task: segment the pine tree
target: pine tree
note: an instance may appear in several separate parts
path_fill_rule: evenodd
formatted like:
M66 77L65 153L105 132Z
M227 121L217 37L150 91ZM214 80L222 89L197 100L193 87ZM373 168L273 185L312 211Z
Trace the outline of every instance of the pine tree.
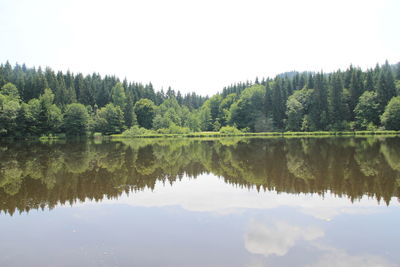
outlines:
M122 84L118 82L112 89L111 92L111 96L112 102L115 106L119 106L122 110L125 109L126 101L126 96L124 88Z
M355 69L353 68L352 70L350 82L349 86L350 98L350 104L349 108L351 112L350 116L352 121L354 119L354 115L353 111L358 102L358 100L363 91L363 86L361 78L361 70L359 69Z
M137 124L137 120L136 115L134 111L133 106L132 94L129 93L127 97L126 105L124 110L124 114L125 124L127 127L128 128L132 127L132 126Z
M76 89L79 102L85 105L89 105L93 106L95 104L94 97L91 86L91 84L90 80L91 80L90 76L86 76L85 79L82 74L78 74L75 79L75 89Z
M342 82L340 73L335 73L331 75L331 81L329 89L329 96L328 100L329 106L329 115L330 121L332 125L335 125L339 123L344 120L343 95L343 84Z
M365 90L371 91L375 91L374 77L373 70L369 69L366 74L365 84L364 86Z
M396 95L396 91L393 74L389 64L388 65L388 61L386 61L384 65L382 67L379 75L377 87L377 93L380 106L382 112L385 107L390 99Z
M46 88L49 88L48 85L47 81L40 67L39 67L37 72L35 76L34 74L32 95L31 93L29 99L33 98L37 98L42 94L43 94Z
M397 63L396 71L396 75L395 76L396 80L400 80L400 62Z
M327 95L327 88L325 78L323 73L316 73L314 80L314 88L311 108L309 116L310 121L309 121L311 129L314 130L318 129L323 130L326 128L328 112Z
M307 88L312 89L313 89L315 85L314 82L314 77L311 73L308 75L307 84Z
M284 127L284 122L286 106L286 101L283 96L283 92L282 79L278 77L278 78L275 79L274 84L272 90L272 110L273 120L276 128L281 129L285 128Z

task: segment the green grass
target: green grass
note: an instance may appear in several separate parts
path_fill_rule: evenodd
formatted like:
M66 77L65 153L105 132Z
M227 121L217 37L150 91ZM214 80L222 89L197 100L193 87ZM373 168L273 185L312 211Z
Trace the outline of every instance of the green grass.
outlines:
M242 136L255 137L297 137L320 136L362 136L385 135L400 135L400 131L384 131L340 131L336 132L330 131L300 132L272 132L250 133L238 132L232 133L210 132L197 132L182 134L171 134L151 133L132 135L127 136L122 134L115 134L110 136L113 138L175 138L179 138L183 137L187 138L216 137Z
M239 137L282 137L286 138L305 137L327 137L354 136L358 137L369 136L400 136L400 131L385 130L369 131L326 131L304 132L264 132L258 133L240 132L197 132L176 134L166 133L161 133L150 130L135 132L128 135L124 134L114 134L110 136L103 136L99 133L95 133L86 136L97 139L106 138L119 139L142 138L200 138ZM53 134L55 135L50 135L38 137L31 137L25 139L38 139L41 141L58 140L66 138L65 134Z

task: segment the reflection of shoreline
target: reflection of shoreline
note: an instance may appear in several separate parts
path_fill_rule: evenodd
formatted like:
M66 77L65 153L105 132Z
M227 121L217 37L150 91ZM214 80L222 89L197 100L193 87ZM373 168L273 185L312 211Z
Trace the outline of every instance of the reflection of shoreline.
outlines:
M170 140L148 140L137 142L112 142L101 144L32 144L28 147L21 145L11 145L1 149L8 152L0 154L0 210L10 213L44 207L53 207L59 204L80 202L87 199L96 200L121 197L122 193L139 192L148 188L153 190L158 182L180 186L178 182L184 175L195 178L209 172L222 178L221 183L229 183L241 188L262 190L286 194L317 194L323 197L332 194L341 198L345 196L354 201L368 196L388 204L399 196L400 178L400 152L396 148L399 144L399 139L373 139L298 139L292 140L266 139L224 141ZM328 219L333 216L328 212L320 218Z
M141 191L133 195L123 194L119 199L103 200L102 204L125 204L142 207L156 207L179 206L188 211L201 212L211 212L223 215L226 214L239 213L247 209L273 209L283 207L289 207L298 209L301 213L312 216L317 219L328 221L341 214L368 214L382 212L380 208L383 204L378 204L376 200L365 197L355 202L345 198L340 198L328 193L322 196L316 194L312 195L295 195L288 193L279 193L271 191L263 192L258 192L254 189L250 190L229 186L220 179L211 175L205 175L196 179L184 178L173 185L165 185L161 182L157 182L154 189ZM394 201L391 206L400 207L400 202Z

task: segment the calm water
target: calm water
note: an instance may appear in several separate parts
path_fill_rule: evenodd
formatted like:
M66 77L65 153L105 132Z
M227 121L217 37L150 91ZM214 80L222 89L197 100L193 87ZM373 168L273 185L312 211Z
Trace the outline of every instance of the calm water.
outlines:
M0 266L400 266L400 138L321 138L307 139L224 139L211 141L189 140L154 140L144 139L119 142L56 143L50 144L32 143L0 144Z

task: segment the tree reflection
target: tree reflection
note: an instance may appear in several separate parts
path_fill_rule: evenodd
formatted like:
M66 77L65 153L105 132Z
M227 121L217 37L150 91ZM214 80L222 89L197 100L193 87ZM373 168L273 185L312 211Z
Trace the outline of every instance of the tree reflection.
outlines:
M234 139L208 140L182 139L176 140L158 140L144 139L114 142L86 142L45 144L41 143L17 144L1 144L0 149L0 210L12 214L16 211L27 211L46 207L51 208L58 204L73 203L87 199L99 201L105 198L116 198L124 192L130 193L147 188L153 189L157 181L173 184L185 175L195 178L204 173L212 173L223 178L226 183L244 187L256 187L260 190L274 190L278 192L299 193L317 193L322 195L329 191L339 196L345 196L355 201L365 195L385 201L388 205L392 197L399 197L400 177L400 142L399 138L378 139L330 138L290 139Z

